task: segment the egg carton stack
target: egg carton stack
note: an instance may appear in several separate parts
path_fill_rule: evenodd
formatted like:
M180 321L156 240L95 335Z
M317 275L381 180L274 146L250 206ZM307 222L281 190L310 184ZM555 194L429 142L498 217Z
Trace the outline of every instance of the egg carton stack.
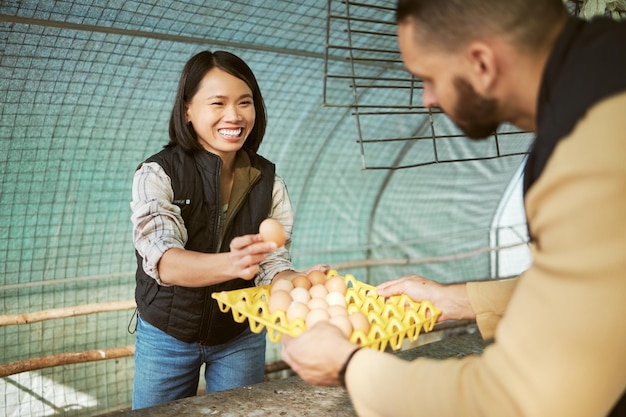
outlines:
M271 285L215 293L211 296L216 299L222 312L232 311L233 317L236 322L248 321L252 332L259 333L266 327L270 341L279 342L283 334L296 337L321 320L326 320L335 325L353 342L361 346L374 348L383 351L390 347L394 350L400 349L405 338L411 341L416 341L421 331L429 332L434 326L441 312L428 301L415 302L405 295L401 295L387 298L377 295L375 287L358 281L351 275L340 276L336 271L331 271L326 275L317 270L306 276L302 275L290 280L280 280Z

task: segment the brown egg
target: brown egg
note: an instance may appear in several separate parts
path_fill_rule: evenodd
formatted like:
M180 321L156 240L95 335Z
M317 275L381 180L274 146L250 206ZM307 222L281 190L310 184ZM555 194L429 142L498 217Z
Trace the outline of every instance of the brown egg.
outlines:
M306 289L302 287L296 287L289 293L294 301L298 301L305 304L311 299L311 297L307 289Z
M348 316L348 312L346 307L341 305L329 305L327 309L328 312L331 317L338 315L341 315Z
M346 283L342 277L338 276L333 276L327 280L325 284L329 292L338 292L344 295L345 295L347 290L347 286Z
M287 320L290 322L295 320L299 318L305 320L310 310L306 304L297 301L293 301L288 307L286 312Z
M311 310L318 308L325 309L329 307L328 303L322 298L311 298L311 300L309 300L307 304Z
M333 316L329 319L329 322L339 328L348 339L351 335L353 330L352 325L348 317L341 315Z
M312 285L321 284L325 284L326 280L327 280L326 276L323 272L316 270L310 272L307 276Z
M328 292L328 291L325 285L321 284L317 284L312 286L309 290L309 292L311 296L311 298L319 298L323 299L327 296Z
M370 329L370 324L368 319L366 315L359 311L351 313L348 317L354 330L361 330L367 335Z
M286 311L292 301L293 301L291 295L285 291L281 290L277 291L270 295L268 302L268 308L270 313L273 313L277 311Z
M313 326L317 323L321 321L329 320L330 316L325 308L315 308L310 310L306 318L305 322L307 328L311 328Z
M262 237L265 242L270 241L276 243L277 247L280 247L284 245L286 241L286 236L285 232L281 223L274 219L269 218L262 221L259 227L259 233Z
M344 295L338 292L332 291L334 292L329 292L325 298L326 302L330 305L329 306L335 305L339 305L345 307L346 307L346 300Z
M294 287L302 287L308 290L311 288L311 283L307 277L303 275L298 275L292 279L292 284L293 282Z
M287 279L278 279L271 285L270 290L270 294L274 293L276 291L280 291L280 290L284 291L289 292L294 288L293 282Z

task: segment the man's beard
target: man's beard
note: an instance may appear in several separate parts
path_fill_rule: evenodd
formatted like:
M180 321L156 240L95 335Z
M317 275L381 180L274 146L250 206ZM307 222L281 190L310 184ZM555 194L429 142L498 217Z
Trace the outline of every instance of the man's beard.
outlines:
M467 81L459 77L455 77L454 82L458 96L457 104L454 108L454 117L452 118L456 125L464 132L466 136L472 139L484 139L493 134L501 123L496 118L497 101L493 99L487 99L479 95Z

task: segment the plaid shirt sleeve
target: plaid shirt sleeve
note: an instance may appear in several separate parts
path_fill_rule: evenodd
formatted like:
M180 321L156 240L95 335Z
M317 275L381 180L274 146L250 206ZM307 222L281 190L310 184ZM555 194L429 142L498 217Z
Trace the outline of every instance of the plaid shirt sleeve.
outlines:
M280 272L294 269L291 261L290 250L292 240L291 238L294 220L291 204L286 185L282 178L276 174L274 183L272 199L272 208L268 217L276 219L283 225L287 238L285 245L269 254L266 258L260 265L260 271L254 279L255 285L260 286L270 284L275 275Z
M143 270L161 285L166 285L160 279L157 266L163 254L171 248L184 248L188 238L187 231L180 213L180 208L172 203L173 199L173 192L169 178L160 165L156 163L145 163L136 171L133 180L131 208L133 213L131 219L133 226L133 240L136 249L143 259ZM275 275L280 272L293 269L290 257L289 249L291 245L291 234L293 226L293 215L286 185L283 179L276 175L272 195L272 208L268 216L279 221L283 226L287 235L287 240L284 246L269 254L260 265L260 271L254 279L255 285L268 285Z
M132 200L130 204L132 212L131 220L133 227L133 240L136 249L143 259L143 270L161 285L166 285L160 279L157 266L162 256L169 248L184 248L188 238L187 232L180 212L180 208L172 203L173 195L170 179L158 163L144 163L134 174L132 190Z

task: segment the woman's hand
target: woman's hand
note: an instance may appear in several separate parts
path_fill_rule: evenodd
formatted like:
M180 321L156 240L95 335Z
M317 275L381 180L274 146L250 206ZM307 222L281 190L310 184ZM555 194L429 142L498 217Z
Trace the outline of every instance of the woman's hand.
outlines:
M275 242L265 242L260 234L252 234L235 237L231 242L229 256L231 267L231 274L235 277L240 277L247 280L253 279L259 271L259 263L264 260L267 254L277 249Z
M395 295L405 294L413 300L417 302L427 300L443 311L439 317L437 321L469 319L475 319L475 315L468 298L466 290L465 283L457 284L442 284L418 275L412 275L383 283L377 286L377 294L388 298Z

